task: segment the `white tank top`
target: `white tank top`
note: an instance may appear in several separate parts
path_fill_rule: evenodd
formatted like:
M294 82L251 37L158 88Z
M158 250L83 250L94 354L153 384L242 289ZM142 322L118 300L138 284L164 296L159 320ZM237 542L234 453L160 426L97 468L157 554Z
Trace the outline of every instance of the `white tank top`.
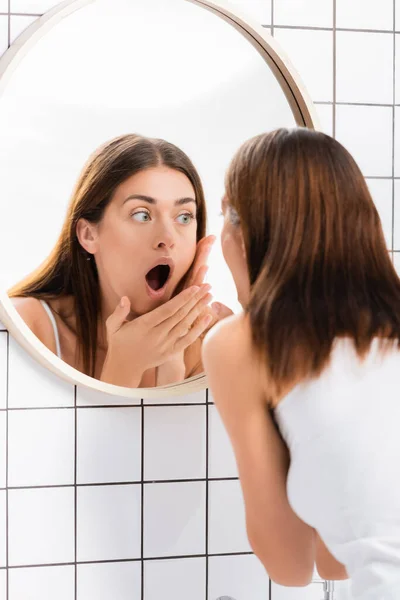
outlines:
M54 335L55 339L56 349L56 353L59 358L62 358L61 354L61 350L60 339L57 324L54 316L49 306L44 300L40 300L41 303L43 307L48 315L53 328Z
M365 600L400 600L400 352L392 350L386 355L379 351L377 339L373 341L370 351L364 362L359 361L350 338L335 341L330 364L318 378L298 385L282 400L275 410L275 418L292 457L287 482L287 491L290 504L301 519L317 530L333 556L346 567L351 580L353 598Z

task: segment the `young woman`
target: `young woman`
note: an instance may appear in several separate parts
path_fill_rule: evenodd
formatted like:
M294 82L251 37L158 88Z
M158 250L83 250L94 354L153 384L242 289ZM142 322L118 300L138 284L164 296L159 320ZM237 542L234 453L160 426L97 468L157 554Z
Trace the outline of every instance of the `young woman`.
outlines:
M224 226L222 237L223 254L235 280L243 313L224 320L205 337L202 353L210 387L234 448L245 502L247 529L250 543L272 579L284 585L305 585L310 582L315 561L320 575L326 579L351 578L353 599L394 600L400 598L400 480L397 473L400 456L400 283L386 248L379 218L361 172L350 155L337 141L321 133L300 129L283 129L251 139L238 151L228 171L223 202Z
M200 351L201 335L216 317L207 305L210 301L209 286L203 284L207 255L214 240L212 236L205 237L206 211L203 189L199 176L189 158L174 145L162 140L150 139L131 134L111 140L96 151L85 166L74 190L60 237L48 259L32 274L9 291L17 309L28 325L44 344L70 365L89 375L107 382L130 387L149 387L176 382L202 371Z

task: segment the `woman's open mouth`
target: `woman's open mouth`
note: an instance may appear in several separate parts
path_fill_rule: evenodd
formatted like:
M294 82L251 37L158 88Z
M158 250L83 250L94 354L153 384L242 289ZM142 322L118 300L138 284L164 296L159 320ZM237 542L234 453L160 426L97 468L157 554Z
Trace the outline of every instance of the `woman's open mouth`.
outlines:
M172 271L171 266L167 264L159 264L154 267L147 273L145 277L146 281L146 285L148 293L152 298L160 298L164 293L166 289L167 282L169 281Z

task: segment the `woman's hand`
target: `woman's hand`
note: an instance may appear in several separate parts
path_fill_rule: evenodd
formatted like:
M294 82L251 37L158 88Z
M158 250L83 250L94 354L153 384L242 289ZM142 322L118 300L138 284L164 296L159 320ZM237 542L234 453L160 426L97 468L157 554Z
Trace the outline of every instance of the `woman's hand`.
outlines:
M209 285L195 286L185 290L161 306L131 321L126 321L130 311L130 303L128 297L123 297L119 305L106 321L108 349L100 380L113 384L128 387L138 387L144 372L149 368L156 367L181 354L189 345L193 343L206 328L211 321L211 315L203 314L204 310L211 298Z

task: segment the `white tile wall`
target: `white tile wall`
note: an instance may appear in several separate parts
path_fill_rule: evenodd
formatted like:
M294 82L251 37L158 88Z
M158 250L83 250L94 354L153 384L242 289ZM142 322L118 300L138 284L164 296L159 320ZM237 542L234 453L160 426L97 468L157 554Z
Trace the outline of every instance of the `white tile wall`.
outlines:
M14 13L42 14L56 5L59 4L59 0L10 0L11 4L11 12Z
M355 29L386 30L393 31L393 0L380 0L378 11L376 0L336 0L336 24L338 28Z
M158 560L146 562L144 572L144 595L147 600L158 600L161 598L170 598L174 600L203 600L205 596L206 586L206 558L187 558L179 560Z
M116 562L112 563L88 564L80 564L77 569L77 600L126 600L139 599L141 596L141 567L140 562Z
M8 0L0 0L0 12L3 13L3 12L6 13L8 12Z
M206 406L200 406L146 407L144 411L144 476L145 480L201 479L206 477ZM181 452L184 447L186 452Z
M9 471L8 484L12 487L54 485L74 485L74 409L59 409L29 410L9 411L8 422L8 461Z
M392 33L377 33L338 31L336 35L336 50L337 72L336 81L337 85L336 96L338 102L372 103L387 104L393 103L393 53L394 37Z
M206 487L205 482L186 482L182 483L168 483L146 484L144 488L144 557L163 557L197 555L205 553L206 541L205 537L206 523Z
M40 565L71 562L74 560L74 491L72 487L61 488L11 489L8 493L8 526L9 566Z
M140 485L111 485L107 486L79 486L77 492L77 561L115 560L140 558L141 550L141 492Z
M124 600L140 598L143 578L143 600L169 599L214 600L226 596L239 600L268 600L270 580L258 560L249 551L245 528L243 504L233 453L210 394L208 408L205 392L160 400L117 398L66 384L39 366L10 338L8 359L8 332L0 332L0 600L56 599L65 600ZM394 247L393 261L400 274L400 181L392 182L393 173L400 178L400 128L397 124L393 141L393 82L396 92L396 102L400 104L400 38L396 35L396 73L393 77L393 0L292 0L255 0L230 0L259 22L271 26L273 34L293 61L315 102L323 130L334 135L354 154L366 177L381 218L389 249ZM9 32L12 40L40 14L56 5L56 0L11 0L10 33L8 29L8 16L0 15L0 54L7 48ZM287 588L272 584L270 600L322 600L322 583L314 583L306 588ZM337 600L349 600L348 584L338 584ZM6 583L6 529L8 529L8 564L10 568L8 591ZM396 30L400 32L400 2L396 0ZM8 0L0 0L0 12L7 10ZM8 476L4 444L8 437ZM399 107L395 109L395 123L400 123ZM8 492L8 511L4 485L13 487ZM334 13L339 31L333 31ZM144 570L140 562L143 548ZM8 406L8 427L5 410Z
M336 110L336 137L353 155L365 176L370 177L391 177L392 173L393 111L391 107L381 106L371 106L337 105Z
M280 25L287 26L318 27L333 28L333 0L278 0L274 6L274 24L280 26Z
M254 555L242 555L240 556L212 556L209 560L209 598L213 600L226 596L239 600L269 600L269 578L263 567Z
M120 407L118 408L94 408L78 409L77 414L77 483L135 482L141 480L141 409L137 407Z
M9 579L9 596L10 600L42 600L70 600L74 598L75 578L74 567L72 565L56 566L30 568L10 569Z

